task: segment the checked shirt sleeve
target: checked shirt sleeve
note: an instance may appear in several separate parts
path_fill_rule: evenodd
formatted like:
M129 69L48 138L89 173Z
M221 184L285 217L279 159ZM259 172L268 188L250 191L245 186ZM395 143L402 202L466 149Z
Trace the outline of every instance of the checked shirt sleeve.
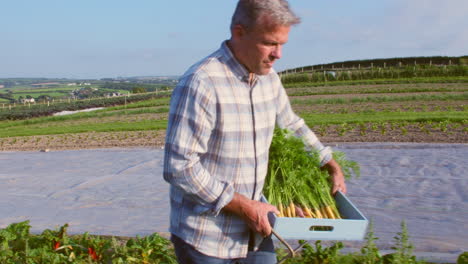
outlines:
M203 208L199 212L207 212L217 215L224 206L231 201L234 195L234 189L231 184L219 180L212 176L203 166L203 159L204 155L209 155L208 145L215 122L216 109L215 96L207 83L193 75L183 78L172 94L168 128L167 130L164 163L164 179L174 186L182 190L187 198L191 199L197 203L199 208Z
M320 165L322 166L329 162L332 158L332 151L330 147L325 147L320 141L312 130L306 125L305 121L294 113L290 104L288 97L284 88L278 79L278 86L279 84L277 100L278 98L278 104L277 123L279 127L283 128L287 128L292 131L293 131L296 136L304 139L305 144L309 147L318 151L320 156Z

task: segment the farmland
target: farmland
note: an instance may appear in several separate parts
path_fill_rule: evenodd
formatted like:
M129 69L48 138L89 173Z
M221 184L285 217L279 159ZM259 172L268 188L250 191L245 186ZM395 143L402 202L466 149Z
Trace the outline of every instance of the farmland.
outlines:
M167 90L174 86L177 81L172 77L130 77L128 78L119 78L115 79L109 78L98 80L53 79L41 78L14 78L0 79L0 103L5 104L9 103L14 104L24 103L25 99L34 99L35 102L51 102L75 99L85 99L101 97L111 97L117 95L128 95L131 93L136 93L153 92Z
M294 109L312 128L325 141L334 142L437 142L458 143L467 141L466 121L467 117L468 85L464 83L447 84L425 83L409 84L366 85L352 86L336 86L328 87L324 86L305 88L287 88Z
M326 144L338 142L427 142L464 144L468 143L468 75L460 76L442 76L418 78L397 78L321 81L304 80L284 84L293 108ZM109 98L90 98L82 100L64 100L47 103L25 104L0 103L0 151L28 151L122 147L127 148L136 147L159 148L163 146L169 108L170 92L141 94L127 97ZM341 245L336 247L318 249L306 248L303 259L293 260L287 263L310 263L306 256L316 259L319 255L336 258ZM55 112L84 109L93 107L104 107L99 110L60 116L51 116ZM49 241L44 244L35 243L30 246L49 246L43 251L55 258L58 250L53 251L53 243ZM82 251L78 248L74 251L67 251L64 257L75 253L77 259L89 257L89 251ZM85 249L93 241L91 237L74 243L81 244ZM378 248L367 248L367 258L378 254ZM133 257L141 253L130 253L125 256ZM107 247L112 246L110 241L103 244ZM372 244L374 238L370 237L367 241ZM37 241L27 236L28 241ZM302 79L305 73L298 73ZM124 250L133 250L132 246ZM120 245L113 245L122 250ZM114 252L109 250L100 252Z
M298 87L286 88L293 108L319 136L323 142L429 142L468 143L468 111L467 107L468 97L468 77L455 83L416 83L357 85ZM150 99L119 106L108 107L102 110L65 116L54 116L29 118L21 120L5 120L0 122L0 150L25 150L54 149L143 146L148 147L159 147L163 145L169 105L169 95L165 94L162 98ZM0 110L0 115L13 111L6 107ZM69 110L72 103L62 110ZM27 105L21 108L28 109Z

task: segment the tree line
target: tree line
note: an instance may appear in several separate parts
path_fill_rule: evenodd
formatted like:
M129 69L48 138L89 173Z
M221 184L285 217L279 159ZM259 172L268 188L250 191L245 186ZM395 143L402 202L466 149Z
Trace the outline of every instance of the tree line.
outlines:
M379 59L357 60L344 61L325 64L321 64L299 67L290 69L280 72L280 74L288 73L305 72L325 70L353 69L368 68L373 68L402 67L420 65L468 65L468 56L455 57L439 56L434 56L430 57L417 57L391 58Z

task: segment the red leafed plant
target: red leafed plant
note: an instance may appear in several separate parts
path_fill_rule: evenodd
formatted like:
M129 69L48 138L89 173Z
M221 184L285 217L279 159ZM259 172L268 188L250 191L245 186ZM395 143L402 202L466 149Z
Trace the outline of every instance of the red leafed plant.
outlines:
M93 260L99 260L99 256L97 255L95 250L91 247L88 248L88 253Z

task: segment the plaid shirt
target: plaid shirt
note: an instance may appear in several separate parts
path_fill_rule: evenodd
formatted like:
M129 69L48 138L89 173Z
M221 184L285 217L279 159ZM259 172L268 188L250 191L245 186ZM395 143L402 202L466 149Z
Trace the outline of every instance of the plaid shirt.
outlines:
M236 192L252 199L259 200L261 196L268 165L268 155L275 125L292 130L298 136L303 137L308 145L320 151L323 165L331 159L331 150L323 146L301 118L293 113L286 93L277 74L272 69L269 74L260 76L250 74L234 57L225 42L220 49L190 68L183 76L172 94L164 157L164 179L170 183L170 232L182 239L204 254L220 258L236 258L245 257L248 251L249 229L246 223L239 217L221 209L230 202Z

